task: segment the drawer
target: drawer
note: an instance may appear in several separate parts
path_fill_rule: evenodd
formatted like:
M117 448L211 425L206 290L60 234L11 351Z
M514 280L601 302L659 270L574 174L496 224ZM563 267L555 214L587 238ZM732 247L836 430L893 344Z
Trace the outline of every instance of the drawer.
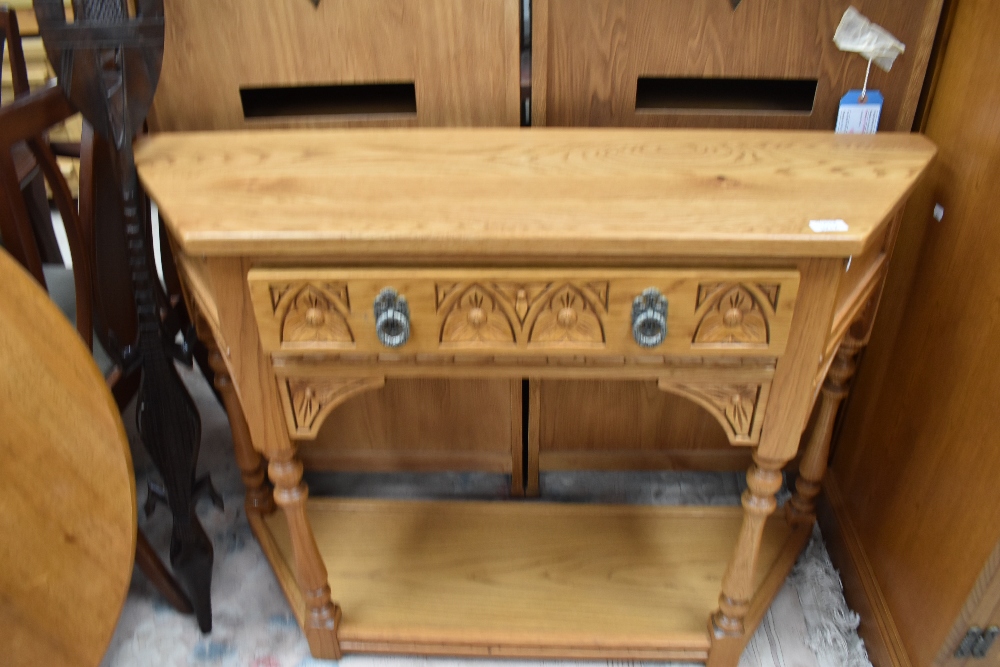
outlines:
M349 352L364 355L449 355L635 357L655 354L780 356L786 345L799 282L797 270L621 269L514 269L276 269L254 268L247 275L263 349L282 354ZM377 316L375 300L388 288L405 300L405 305ZM387 344L380 340L378 326L385 334L401 334Z

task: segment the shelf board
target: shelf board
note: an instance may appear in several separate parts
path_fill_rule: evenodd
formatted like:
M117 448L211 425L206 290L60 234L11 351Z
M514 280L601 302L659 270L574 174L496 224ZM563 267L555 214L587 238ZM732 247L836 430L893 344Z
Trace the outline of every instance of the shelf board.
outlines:
M327 568L333 597L344 613L339 639L345 651L524 656L615 657L704 660L709 649L708 618L717 605L722 576L734 548L743 513L740 507L671 507L588 505L522 502L319 499L308 500L308 516ZM292 550L283 514L277 511L256 525L264 547L300 619L305 613L291 577ZM758 589L792 533L781 518L768 521L760 558Z

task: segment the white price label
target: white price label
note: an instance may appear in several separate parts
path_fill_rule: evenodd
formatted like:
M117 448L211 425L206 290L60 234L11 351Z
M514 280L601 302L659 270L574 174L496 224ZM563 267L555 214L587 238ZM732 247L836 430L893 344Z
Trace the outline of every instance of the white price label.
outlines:
M843 219L831 219L829 220L812 220L809 222L809 226L812 231L817 233L840 232L847 232L849 229L848 225Z

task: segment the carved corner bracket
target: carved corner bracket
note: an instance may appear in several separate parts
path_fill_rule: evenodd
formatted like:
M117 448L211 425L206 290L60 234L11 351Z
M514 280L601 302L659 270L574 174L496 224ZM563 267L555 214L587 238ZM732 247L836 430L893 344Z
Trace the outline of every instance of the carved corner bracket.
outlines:
M370 377L335 379L319 378L278 378L279 390L284 410L288 432L294 439L314 439L327 416L337 407L350 398L363 392L380 388L384 386L386 379L382 376Z
M662 377L658 382L658 389L678 395L693 401L705 408L722 426L731 444L736 445L756 445L759 441L768 396L771 382L736 383L700 383L680 382Z

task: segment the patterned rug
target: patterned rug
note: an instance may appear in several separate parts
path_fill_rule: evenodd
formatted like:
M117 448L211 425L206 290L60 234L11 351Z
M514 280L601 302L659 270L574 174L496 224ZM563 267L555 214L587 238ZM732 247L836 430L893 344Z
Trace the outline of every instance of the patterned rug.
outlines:
M185 665L235 667L329 667L339 663L314 660L268 564L252 534L243 511L243 488L233 456L228 421L200 374L181 370L202 415L201 469L209 473L226 503L222 512L205 503L198 511L215 549L212 596L214 625L211 635L201 636L193 617L180 615L167 605L139 570L135 572L126 604L102 667L177 667ZM817 531L785 586L781 590L741 658L740 667L871 667L856 631L858 619L845 605L839 581ZM743 487L742 475L727 473L562 473L542 475L542 494L548 500L577 502L736 505ZM308 481L313 492L343 496L409 498L502 498L508 482L500 475L451 473L447 474L336 474L311 476ZM347 656L338 662L344 667L448 667L472 663L479 667L574 667L578 665L638 665L644 663L615 661L591 662L444 659L440 658ZM135 433L132 409L122 415L132 444L140 506L145 497L147 481L156 474ZM167 509L160 508L148 519L140 514L140 525L166 562L169 537Z

